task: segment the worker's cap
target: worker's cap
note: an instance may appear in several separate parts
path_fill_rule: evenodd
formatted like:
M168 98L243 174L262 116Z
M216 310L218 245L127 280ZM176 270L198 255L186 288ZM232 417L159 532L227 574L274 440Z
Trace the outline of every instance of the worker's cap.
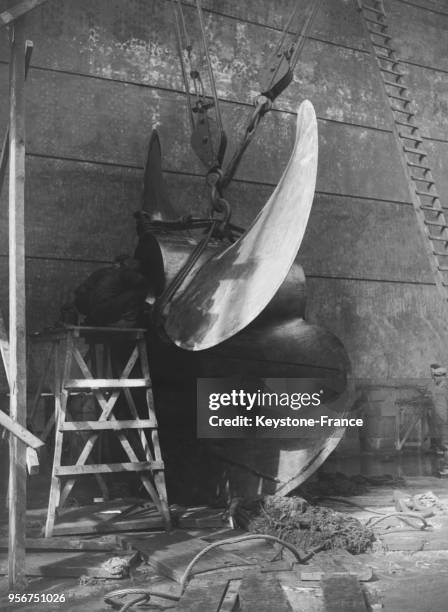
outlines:
M444 368L439 366L439 367L436 368L432 368L433 375L436 376L446 376L447 374L447 370Z

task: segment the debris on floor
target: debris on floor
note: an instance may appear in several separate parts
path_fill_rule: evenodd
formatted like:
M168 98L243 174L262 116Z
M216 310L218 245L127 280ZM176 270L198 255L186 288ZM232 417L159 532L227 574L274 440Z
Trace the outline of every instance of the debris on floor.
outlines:
M190 535L184 531L176 530L168 533L148 534L129 534L123 537L124 541L142 554L146 561L162 575L176 581L180 582L188 565L195 555L203 550L209 544L204 540ZM219 549L210 552L195 566L195 573L233 567L246 567L253 564L240 555Z
M247 502L241 501L234 511L239 524L253 533L262 533L274 535L305 551L320 547L324 549L333 549L340 548L352 553L357 554L364 552L371 546L375 535L359 521L348 514L343 513L321 506L312 506L301 497L283 497L274 495Z
M123 554L119 557L116 552L113 557L108 553L91 551L53 552L39 551L41 552L31 552L26 555L26 563L25 567L27 576L41 576L59 578L78 578L85 576L103 579L118 579L128 576L130 567L138 562L138 554L134 551L130 554ZM0 553L0 575L8 575L8 553Z
M143 521L148 509L135 500L95 504L94 508L71 508L68 512L72 523L96 525L96 533L58 536L47 538L27 537L27 574L35 592L48 588L49 580L56 590L62 584L72 584L71 602L66 609L76 612L87 609L97 612L112 609L102 600L118 593L114 600L122 605L138 601L161 610L205 612L215 609L220 612L261 612L260 600L267 610L304 610L308 612L373 611L389 610L388 600L395 602L393 585L410 585L414 577L421 585L433 569L445 585L448 578L448 562L448 495L441 479L424 479L397 489L393 483L369 487L361 494L322 500L317 507L299 496L282 497L266 496L250 501L236 500L229 512L219 508L172 506L177 527L169 533L148 527L108 534L102 532L103 528L112 529L117 516L136 525ZM262 531L286 541L300 550L301 563L278 545L261 540L240 541L241 536L260 536ZM187 573L192 561L210 545L230 538L233 543L207 551ZM5 572L7 561L7 540L0 538L0 566ZM405 518L408 511L427 521L414 519L417 530L395 517L401 513ZM267 595L260 598L260 593L268 586L271 593L277 592L275 608ZM399 599L414 611L403 586ZM229 527L229 514L246 530ZM37 512L30 515L33 537L35 533L34 523L41 516ZM0 597L0 609L8 609L3 591ZM392 608L391 612L402 612L399 608ZM140 608L132 603L130 610Z

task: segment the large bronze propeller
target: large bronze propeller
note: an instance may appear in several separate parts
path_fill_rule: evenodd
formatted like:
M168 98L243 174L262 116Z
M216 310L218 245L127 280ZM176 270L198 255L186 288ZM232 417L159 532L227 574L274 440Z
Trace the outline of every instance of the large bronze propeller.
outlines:
M309 101L303 101L298 109L296 137L293 151L287 167L271 197L242 237L226 249L212 256L188 278L162 314L165 332L175 344L184 349L195 351L206 349L217 345L231 337L251 323L267 306L285 279L296 257L304 235L313 201L317 170L318 145L317 124L314 108Z

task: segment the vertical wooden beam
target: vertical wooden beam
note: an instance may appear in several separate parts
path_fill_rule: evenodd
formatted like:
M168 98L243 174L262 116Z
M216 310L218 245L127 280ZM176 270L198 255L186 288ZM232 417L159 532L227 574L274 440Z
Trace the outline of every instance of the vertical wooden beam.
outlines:
M0 351L3 362L8 384L10 386L9 375L9 340L2 312L0 311ZM3 142L0 157L0 196L2 191L8 163L9 153L9 124L3 138ZM33 43L30 41L26 41L25 60L25 79L29 69L33 47Z
M23 18L16 21L11 27L10 56L10 125L9 148L9 292L10 368L10 416L21 425L26 426L26 334L25 311L25 247L24 214L25 156L25 25ZM26 467L26 445L14 436L10 436L9 530L9 586L17 590L24 587L26 583L25 572L26 493L27 474Z

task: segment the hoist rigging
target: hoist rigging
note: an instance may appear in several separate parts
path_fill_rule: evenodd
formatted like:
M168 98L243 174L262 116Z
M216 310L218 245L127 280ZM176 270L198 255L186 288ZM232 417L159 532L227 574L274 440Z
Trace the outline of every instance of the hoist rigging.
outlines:
M206 35L201 0L195 0L201 38L212 96L207 98L201 75L193 56L193 44L187 28L184 11L181 0L172 0L175 17L177 45L186 96L191 127L191 144L195 153L207 170L207 180L211 193L211 213L221 213L227 223L230 219L230 206L223 196L223 192L232 180L244 153L252 140L263 116L272 109L273 102L292 81L294 70L298 62L308 33L315 18L322 0L311 0L303 26L299 33L292 35L290 29L292 24L297 17L299 6L297 2L283 29L279 40L268 61L268 67L262 77L258 95L254 101L254 110L244 134L229 161L224 168L224 158L227 146L227 138L223 125L222 116ZM209 115L213 108L215 118ZM186 56L189 66L188 71L184 55ZM292 40L288 41L288 36L292 36Z
M177 46L186 95L191 134L191 146L206 170L206 182L210 191L209 217L198 218L188 215L175 219L165 205L156 210L153 203L165 201L160 163L160 145L157 134L153 133L145 176L150 177L154 198L144 191L142 212L136 213L139 235L155 232L176 232L195 229L204 231L176 271L169 279L153 310L153 319L157 327L164 330L173 341L189 349L190 343L183 337L178 339L177 314L196 309L199 295L213 301L214 288L209 273L215 266L218 277L225 267L232 274L231 269L239 260L239 253L244 251L256 270L265 258L266 244L272 231L287 239L281 254L277 253L279 266L269 283L253 274L247 292L253 283L263 295L230 330L226 323L218 333L209 329L199 342L191 340L195 350L223 340L226 335L248 324L253 316L272 298L291 266L301 242L313 199L317 159L317 126L313 107L307 100L301 104L297 119L298 135L292 157L272 197L248 229L244 230L231 222L231 207L224 194L236 171L243 155L251 141L262 118L272 107L274 101L290 83L307 36L322 0L310 0L303 26L298 34L291 34L291 25L297 17L299 6L297 2L283 29L263 75L251 118L242 139L226 164L224 159L227 142L205 29L201 0L194 0L200 31L200 44L206 64L211 95L207 95L204 81L201 75L199 54L188 31L182 0L172 0ZM181 297L189 295L188 288L194 286L197 280L201 285L201 290L194 290L195 296L186 306ZM227 252L223 259L217 252L223 249ZM192 332L192 339L204 331Z

